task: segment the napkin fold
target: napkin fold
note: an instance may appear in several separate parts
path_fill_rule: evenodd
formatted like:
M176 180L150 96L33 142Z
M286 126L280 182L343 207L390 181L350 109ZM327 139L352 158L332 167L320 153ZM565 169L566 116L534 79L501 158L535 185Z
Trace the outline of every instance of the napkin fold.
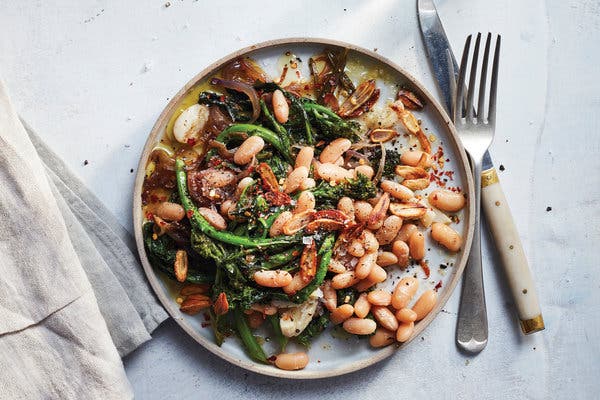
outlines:
M131 390L120 359L150 338L150 333L168 316L153 295L136 257L135 245L132 237L89 190L70 172L66 166L40 139L34 132L19 120L11 104L4 85L0 80L0 234L0 369L0 398L58 398L65 399L98 398L107 399L132 397Z

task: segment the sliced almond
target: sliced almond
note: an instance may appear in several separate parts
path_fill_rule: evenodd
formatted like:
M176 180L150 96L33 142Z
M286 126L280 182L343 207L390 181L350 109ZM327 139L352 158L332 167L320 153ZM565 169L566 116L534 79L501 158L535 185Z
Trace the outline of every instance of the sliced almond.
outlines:
M375 143L383 143L393 139L394 138L399 135L398 134L394 129L373 129L369 134L370 140Z
M293 215L283 226L282 230L285 235L292 235L296 233L304 228L313 220L314 210L309 210Z
M417 203L391 203L389 207L390 212L395 215L404 219L410 220L413 219L418 219L425 215L427 211L427 207L421 204Z
M205 300L187 297L181 304L180 307L180 311L187 314L192 315L198 314L198 313L207 308L210 307L210 300Z
M174 273L176 278L179 282L183 282L187 279L188 265L188 256L186 250L179 250L176 252L176 256L174 264Z
M226 294L222 291L217 298L213 306L213 309L216 315L223 315L227 313L229 309L229 306Z

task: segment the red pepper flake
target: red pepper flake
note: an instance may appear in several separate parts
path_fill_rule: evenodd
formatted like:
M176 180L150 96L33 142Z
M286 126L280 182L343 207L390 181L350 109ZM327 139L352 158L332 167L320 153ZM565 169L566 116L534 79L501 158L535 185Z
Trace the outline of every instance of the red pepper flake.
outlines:
M188 209L187 214L188 219L191 219L194 213L193 210L189 210Z
M454 178L454 173L456 172L452 171L444 171L443 174L449 178L451 180L455 179Z
M270 357L267 360L273 363L276 361L277 357L278 356L274 355Z
M220 101L223 102L225 101L226 97L223 95L222 94L219 98Z
M202 322L201 325L202 328L210 327L211 325L211 323L209 322Z
M153 213L149 212L146 213L146 217L148 220L152 220L153 218Z
M194 146L196 142L196 139L194 138L191 138L187 139L187 144L191 146Z
M203 315L205 321L210 321L211 319L210 314L205 312Z
M429 278L430 274L430 269L427 262L423 260L420 261L420 266L421 266L425 274L425 277L428 278Z
M436 285L434 288L435 291L438 291L442 286L442 280L440 280Z

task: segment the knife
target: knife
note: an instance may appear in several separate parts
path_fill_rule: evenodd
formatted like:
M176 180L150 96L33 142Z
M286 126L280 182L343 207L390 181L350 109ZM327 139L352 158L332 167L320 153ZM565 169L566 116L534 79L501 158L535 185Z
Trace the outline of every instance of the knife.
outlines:
M516 306L522 332L526 335L543 330L545 327L531 272L510 210L501 186L489 152L485 152L483 162L481 204L491 233L507 277L511 293ZM433 71L443 98L447 110L452 116L452 86L457 79L459 69L436 9L433 0L417 0L418 16L423 39ZM449 55L454 68L451 73Z

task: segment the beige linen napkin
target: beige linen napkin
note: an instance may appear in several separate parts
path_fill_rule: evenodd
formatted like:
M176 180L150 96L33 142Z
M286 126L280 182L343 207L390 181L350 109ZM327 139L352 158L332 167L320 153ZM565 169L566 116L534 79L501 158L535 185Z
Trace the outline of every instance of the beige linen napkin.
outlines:
M5 88L0 80L0 234L0 380L0 398L13 399L59 398L64 399L113 399L130 398L132 394L120 358L150 338L150 333L167 316L151 293L135 256L133 242L127 232L46 147L31 130L27 131L12 108Z

